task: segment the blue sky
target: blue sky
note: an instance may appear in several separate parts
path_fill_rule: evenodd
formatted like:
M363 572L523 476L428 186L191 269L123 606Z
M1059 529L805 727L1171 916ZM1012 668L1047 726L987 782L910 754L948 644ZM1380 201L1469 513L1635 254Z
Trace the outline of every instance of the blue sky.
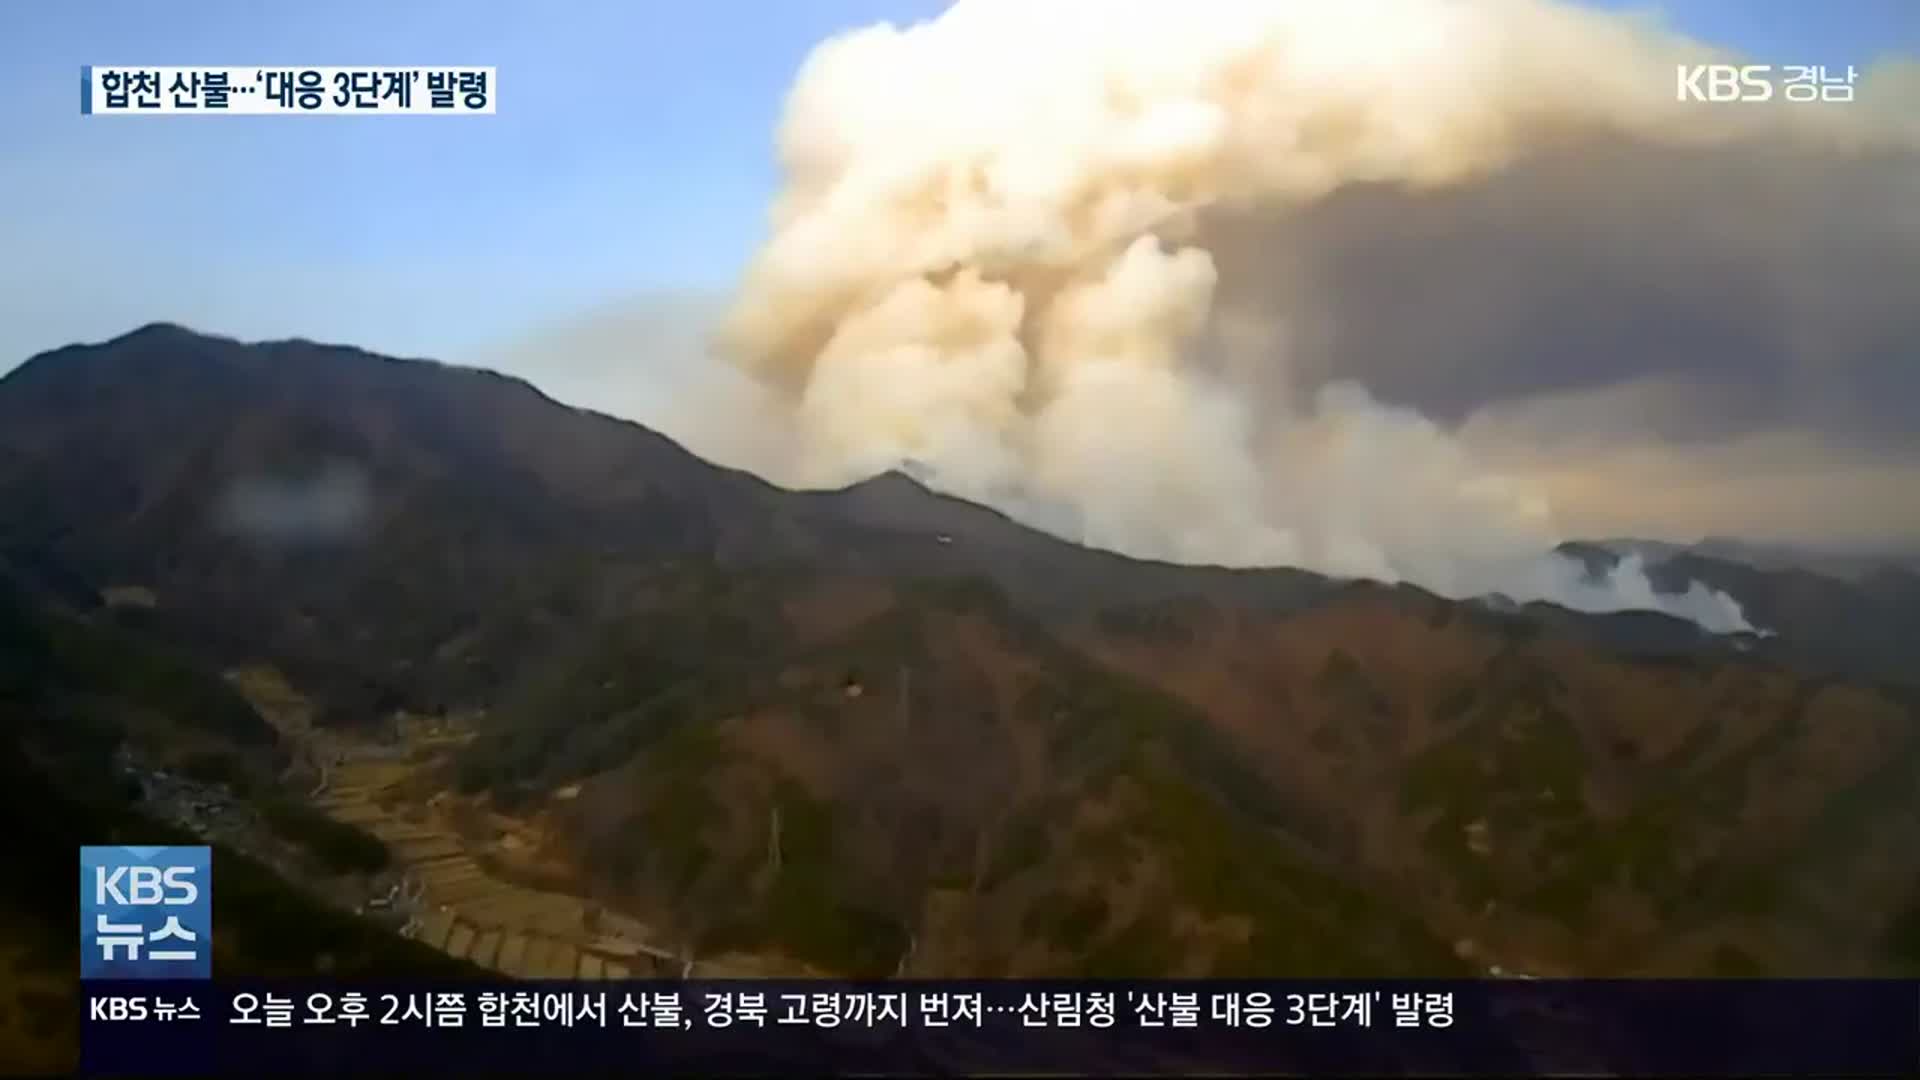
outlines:
M774 177L771 139L786 86L810 47L833 32L884 19L911 21L938 9L937 0L705 0L699 3L587 0L516 3L335 0L325 4L15 0L0 11L0 371L44 348L112 336L142 322L164 319L247 338L301 335L450 360L641 293L725 290L758 241ZM501 68L500 114L494 117L141 119L79 116L75 79L82 64L476 64ZM1864 63L1882 52L1920 53L1920 4L1912 0L1675 0L1661 9L1678 28L1776 63Z

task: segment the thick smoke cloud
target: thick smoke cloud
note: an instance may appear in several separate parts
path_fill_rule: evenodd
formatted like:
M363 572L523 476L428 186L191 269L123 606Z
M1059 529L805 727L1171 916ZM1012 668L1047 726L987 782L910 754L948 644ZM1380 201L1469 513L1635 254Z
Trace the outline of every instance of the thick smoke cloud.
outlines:
M1912 114L1874 97L1877 85L1912 100L1910 72L1875 73L1861 88L1861 107L1677 103L1674 66L1724 57L1640 22L1539 0L1353 0L1340 4L963 0L928 24L867 29L822 44L794 84L778 144L787 183L719 338L725 355L759 380L790 424L793 445L758 465L781 483L827 487L915 461L941 485L1089 543L1142 556L1234 565L1280 564L1415 583L1455 597L1493 592L1590 609L1660 607L1722 630L1746 626L1735 604L1718 594L1655 595L1634 564L1599 582L1546 552L1564 535L1545 492L1569 486L1512 453L1527 418L1495 406L1676 371L1716 407L1666 409L1667 439L1729 435L1699 426L1704 414L1736 429L1763 427L1829 364L1853 365L1868 388L1911 371L1915 237ZM1873 413L1883 394L1825 406ZM1861 434L1902 437L1895 416ZM1759 370L1765 385L1720 399Z
M1497 467L1549 496L1559 526L1573 535L1711 533L1848 548L1920 547L1920 361L1920 158L1909 152L1843 155L1805 140L1748 141L1707 151L1598 137L1536 153L1473 184L1427 193L1363 184L1280 222L1224 222L1211 243L1224 278L1241 284L1221 307L1290 314L1292 380L1353 379L1444 424L1484 467Z

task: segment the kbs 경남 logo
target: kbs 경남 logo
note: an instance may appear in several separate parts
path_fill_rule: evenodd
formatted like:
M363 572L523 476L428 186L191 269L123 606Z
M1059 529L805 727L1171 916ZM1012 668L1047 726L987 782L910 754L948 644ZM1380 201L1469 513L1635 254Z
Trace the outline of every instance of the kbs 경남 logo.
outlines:
M80 851L81 979L205 979L211 976L211 849L204 846L83 846Z
M1771 77L1772 67L1768 65L1707 64L1703 65L1677 65L1677 97L1679 101L1714 102L1766 102L1774 99L1775 89Z

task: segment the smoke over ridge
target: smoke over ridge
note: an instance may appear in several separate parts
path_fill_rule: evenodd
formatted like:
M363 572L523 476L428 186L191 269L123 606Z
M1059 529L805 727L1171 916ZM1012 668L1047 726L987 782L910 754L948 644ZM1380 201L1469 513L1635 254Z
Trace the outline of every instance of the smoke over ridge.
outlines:
M1756 145L1787 145L1832 158L1895 152L1914 143L1899 111L1874 107L1870 73L1859 109L1711 105L1675 101L1675 66L1725 57L1638 20L1537 0L1349 0L1339 4L1188 0L961 0L934 20L903 29L880 25L825 42L811 55L792 88L778 142L786 184L718 339L722 353L765 387L790 440L752 465L788 486L836 486L912 461L938 486L1080 541L1142 557L1228 565L1281 565L1416 584L1455 597L1497 592L1590 610L1656 607L1722 631L1748 628L1736 603L1719 593L1656 594L1635 562L1598 581L1550 550L1562 538L1545 497L1482 460L1453 427L1376 397L1354 373L1327 369L1311 336L1328 332L1325 308L1287 277L1308 254L1283 250L1294 222L1352 190L1446 191L1594 139L1703 155ZM1390 294L1361 321L1402 319Z

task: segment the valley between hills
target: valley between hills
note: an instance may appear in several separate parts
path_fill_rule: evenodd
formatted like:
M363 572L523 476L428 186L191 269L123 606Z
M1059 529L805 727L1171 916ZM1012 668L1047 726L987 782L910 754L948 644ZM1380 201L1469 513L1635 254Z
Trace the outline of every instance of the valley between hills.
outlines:
M1920 575L1897 565L1841 576L1718 550L1665 552L1652 571L1665 589L1699 581L1731 592L1769 635L1717 637L1667 616L1450 601L1408 586L1136 561L1061 541L892 473L839 492L793 493L705 463L646 428L566 407L500 375L304 342L239 343L164 325L35 357L0 381L0 714L12 728L16 819L59 806L78 843L199 834L220 848L222 972L486 970L524 976L715 975L1877 975L1920 971L1920 690L1910 657L1920 626ZM235 519L234 494L266 490L302 513ZM71 922L52 896L20 903L17 926ZM72 852L50 832L43 858L65 883ZM1619 544L1568 547L1602 569ZM21 971L55 971L64 961L27 950ZM269 932L295 909L312 930Z
M541 821L511 818L433 783L452 752L474 736L458 718L396 718L394 740L379 742L312 725L313 707L270 668L232 671L227 678L296 750L300 776L319 775L306 800L331 819L370 834L391 852L391 864L367 881L369 895L355 909L398 924L400 935L488 970L518 978L744 977L781 975L780 966L745 958L693 958L684 947L665 943L652 928L564 891L575 871L541 861ZM574 787L555 793L561 802L578 794Z

